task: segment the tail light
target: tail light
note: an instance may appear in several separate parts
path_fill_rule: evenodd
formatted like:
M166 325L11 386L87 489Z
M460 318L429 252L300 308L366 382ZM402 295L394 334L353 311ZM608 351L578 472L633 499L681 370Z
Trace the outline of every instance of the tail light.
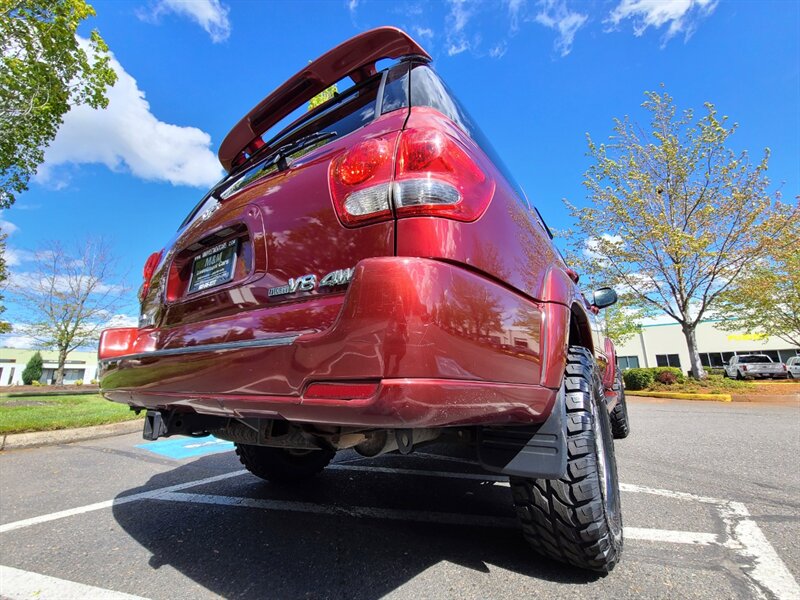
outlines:
M352 226L391 219L393 205L398 217L411 216L438 216L464 221L472 221L480 217L486 209L494 192L494 181L483 172L467 150L455 139L435 128L404 130L398 139L394 136L366 140L356 145L332 163L330 176L332 194L337 211L344 225Z
M494 183L481 169L459 142L437 129L410 129L402 133L398 155L396 174L393 186L393 200L399 216L440 216L463 221L472 221L478 218L486 209L494 192Z
M140 301L144 301L149 291L152 278L155 271L162 258L163 250L151 254L145 263L143 270L143 282L139 290L139 294L138 294Z
M742 367L742 371L746 372L748 369L747 365L743 365Z

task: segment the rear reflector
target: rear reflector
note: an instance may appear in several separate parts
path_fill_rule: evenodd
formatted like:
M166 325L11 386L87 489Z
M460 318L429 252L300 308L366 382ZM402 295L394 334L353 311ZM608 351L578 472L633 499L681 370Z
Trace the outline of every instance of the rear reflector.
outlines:
M305 399L339 399L343 400L364 399L372 397L377 390L379 384L376 381L371 383L314 383L308 386L304 395Z
M125 355L131 353L138 334L138 328L116 328L104 330L101 334L98 350L98 358L101 360Z

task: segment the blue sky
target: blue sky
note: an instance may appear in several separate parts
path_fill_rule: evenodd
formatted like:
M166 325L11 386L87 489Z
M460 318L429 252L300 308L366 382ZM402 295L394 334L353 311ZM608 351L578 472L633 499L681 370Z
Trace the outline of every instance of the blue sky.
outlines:
M647 124L640 106L644 93L664 83L681 108L700 108L708 100L741 125L731 144L759 156L766 146L772 149L769 177L788 199L800 191L800 1L631 0L454 2L379 2L375 0L271 2L149 0L129 1L93 1L98 16L81 28L82 36L97 27L113 53L121 80L112 91L109 110L101 114L84 107L70 113L37 178L12 208L1 215L8 238L8 259L12 273L25 274L30 255L47 240L74 241L101 234L111 242L131 291L127 313L136 314L134 295L146 256L161 248L208 186L222 174L215 153L228 130L248 109L307 62L354 34L383 24L404 28L433 54L434 65L471 112L551 227L561 229L571 225L561 199L583 205L582 174L587 166L585 133L605 141L616 117L627 115ZM7 318L14 322L17 307L9 300Z

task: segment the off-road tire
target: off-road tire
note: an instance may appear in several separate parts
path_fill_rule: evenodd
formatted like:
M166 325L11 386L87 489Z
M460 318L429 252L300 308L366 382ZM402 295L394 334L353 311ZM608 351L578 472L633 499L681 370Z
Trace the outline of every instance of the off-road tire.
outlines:
M619 500L619 488L610 419L606 409L600 378L594 359L589 351L580 347L570 347L564 380L566 409L567 471L563 478L553 480L511 477L510 481L515 505L525 538L537 553L574 566L606 574L612 570L619 560L623 546L622 523Z
M610 418L613 437L616 439L624 439L630 434L630 427L622 375L621 371L617 368L613 390L618 394L618 401L614 408L610 414Z
M310 478L323 470L330 462L335 455L335 451L326 449L301 451L236 443L235 449L240 461L250 473L268 481L283 483L295 482Z

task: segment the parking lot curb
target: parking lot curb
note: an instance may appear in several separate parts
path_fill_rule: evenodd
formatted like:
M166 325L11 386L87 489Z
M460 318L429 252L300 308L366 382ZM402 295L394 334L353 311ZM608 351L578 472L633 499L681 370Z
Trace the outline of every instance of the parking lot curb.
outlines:
M669 392L627 391L624 393L628 396L634 396L675 399L684 400L711 401L728 402L732 402L732 396L729 394L711 394L691 393Z
M61 444L126 434L141 430L143 422L139 419L116 423L79 428L37 432L10 434L0 436L0 451Z

